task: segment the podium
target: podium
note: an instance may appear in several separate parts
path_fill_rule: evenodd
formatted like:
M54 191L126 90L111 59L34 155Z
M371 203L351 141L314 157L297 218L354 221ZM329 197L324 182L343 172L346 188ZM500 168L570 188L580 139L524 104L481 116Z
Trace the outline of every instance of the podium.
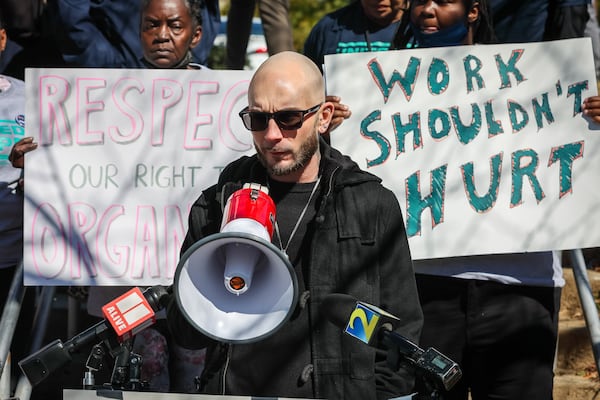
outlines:
M284 400L284 398L267 397L233 396L221 395L187 394L167 393L145 392L123 391L106 389L86 390L63 389L63 400L106 400L110 399L123 400ZM291 400L310 400L308 399L293 399L285 398Z
M123 391L106 389L90 390L83 390L63 389L63 400L104 400L108 399L125 400L282 400L286 399L293 400L310 400L308 399L295 399L285 398L263 397L238 396L216 395L190 394L163 393ZM412 399L414 396L403 396L392 400L405 400Z

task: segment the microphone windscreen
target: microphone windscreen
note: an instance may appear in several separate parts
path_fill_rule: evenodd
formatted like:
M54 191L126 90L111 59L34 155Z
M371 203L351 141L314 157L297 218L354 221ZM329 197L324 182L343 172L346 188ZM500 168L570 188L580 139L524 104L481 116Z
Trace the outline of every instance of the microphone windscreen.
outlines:
M351 315L356 307L358 300L352 296L345 294L336 293L325 296L321 306L321 310L327 319L335 325L343 329L346 328Z
M378 347L381 341L383 331L391 331L400 322L399 318L371 304L365 303L345 294L330 294L325 296L322 306L322 311L326 318L337 326L343 329L344 333L354 337L359 340L371 346Z

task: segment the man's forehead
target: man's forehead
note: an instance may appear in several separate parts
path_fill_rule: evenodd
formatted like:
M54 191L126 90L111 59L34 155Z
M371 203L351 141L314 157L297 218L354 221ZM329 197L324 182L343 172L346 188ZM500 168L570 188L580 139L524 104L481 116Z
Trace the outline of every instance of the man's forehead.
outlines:
M273 78L273 79L256 80L250 88L248 96L250 102L279 104L299 103L305 96L302 94L306 93L306 88L301 83L286 79Z

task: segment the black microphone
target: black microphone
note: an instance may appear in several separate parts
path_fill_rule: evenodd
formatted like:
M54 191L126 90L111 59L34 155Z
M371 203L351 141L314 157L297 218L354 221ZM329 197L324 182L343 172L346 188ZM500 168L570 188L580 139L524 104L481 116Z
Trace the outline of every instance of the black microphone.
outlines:
M325 297L321 307L321 310L329 321L342 328L344 333L353 337L372 347L388 349L387 359L390 366L394 369L398 369L402 360L414 366L438 389L450 390L461 378L462 374L459 365L433 348L423 349L393 330L402 322L399 318L373 305L359 301L349 295L343 294L330 294Z
M148 288L142 293L138 287L134 288L103 306L103 312L106 318L88 329L63 343L60 339L55 340L34 353L19 361L19 366L32 385L35 386L46 378L53 372L71 361L71 354L94 341L100 341L106 346L113 357L119 354L121 343L155 322L155 313L166 307L170 293L165 286L154 286Z

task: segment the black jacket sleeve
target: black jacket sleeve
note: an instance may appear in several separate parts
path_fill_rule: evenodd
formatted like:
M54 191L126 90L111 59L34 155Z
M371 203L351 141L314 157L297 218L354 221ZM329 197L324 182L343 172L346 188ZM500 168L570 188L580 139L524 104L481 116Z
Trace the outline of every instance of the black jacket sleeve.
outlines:
M413 267L405 228L399 204L394 195L385 188L380 198L380 205L382 212L378 219L379 239L381 243L379 254L381 270L380 279L380 286L381 308L401 318L399 325L394 330L414 343L418 343L423 322L423 316L419 301ZM377 359L376 368L377 397L381 399L387 399L398 395L411 393L414 385L414 371L407 367L402 367L397 371L392 371L388 362L387 355L383 358Z

